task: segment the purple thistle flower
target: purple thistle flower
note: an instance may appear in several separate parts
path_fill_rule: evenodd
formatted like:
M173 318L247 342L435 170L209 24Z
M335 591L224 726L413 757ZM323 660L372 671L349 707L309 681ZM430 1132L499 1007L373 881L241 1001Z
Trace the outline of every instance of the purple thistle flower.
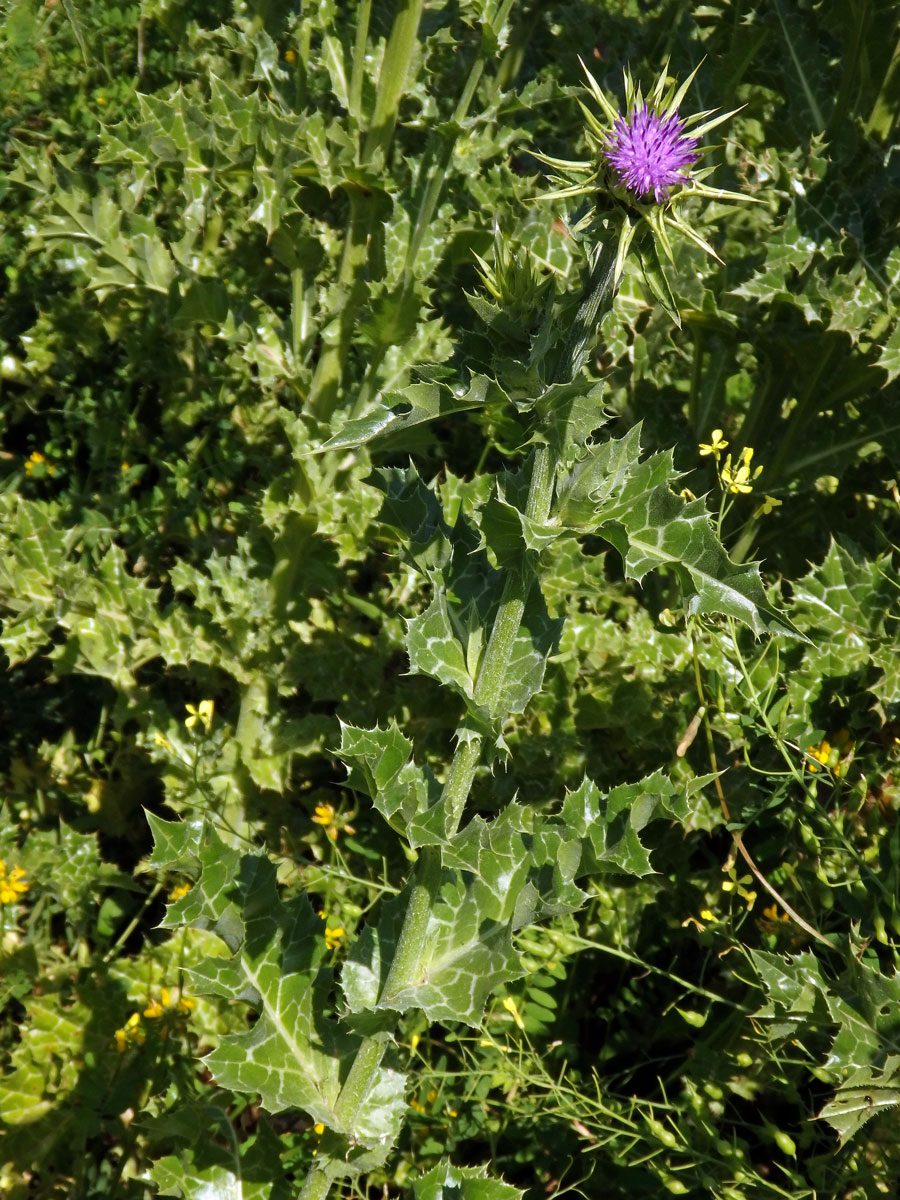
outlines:
M683 170L697 161L700 156L694 152L699 139L684 136L685 123L679 118L676 110L659 115L649 110L645 102L640 109L634 108L627 117L617 116L608 140L602 150L618 178L618 183L640 197L652 192L658 204L668 199L668 190L676 184L690 182Z

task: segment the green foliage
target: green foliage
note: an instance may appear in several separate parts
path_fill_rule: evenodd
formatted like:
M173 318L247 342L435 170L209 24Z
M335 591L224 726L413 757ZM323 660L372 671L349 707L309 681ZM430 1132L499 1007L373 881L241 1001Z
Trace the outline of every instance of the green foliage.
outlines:
M896 243L897 24L887 0L764 5L510 0L92 4L9 1L0 14L4 302L0 306L0 717L1 1191L12 1198L244 1195L322 1200L330 1190L489 1200L576 1190L589 1196L860 1197L897 1190L900 684L897 605L900 254ZM584 124L581 55L606 97L667 73L674 87L704 61L680 104L683 114L733 111L704 159L706 186L678 199L684 220L721 261L649 205L635 242ZM592 197L552 196L546 165L588 157Z

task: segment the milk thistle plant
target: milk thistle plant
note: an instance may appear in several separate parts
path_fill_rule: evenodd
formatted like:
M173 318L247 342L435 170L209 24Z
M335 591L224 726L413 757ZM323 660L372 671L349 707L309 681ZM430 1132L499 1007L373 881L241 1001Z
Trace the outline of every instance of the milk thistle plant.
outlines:
M564 74L587 33L551 27L550 6L488 0L449 6L412 0L285 5L149 6L136 39L132 12L105 5L17 6L0 58L54 85L48 106L31 80L7 113L8 303L2 306L4 426L0 579L2 680L4 728L0 909L5 993L0 1138L23 1194L304 1197L414 1191L416 1200L513 1200L573 1186L588 1196L859 1194L886 1140L829 1156L833 1131L848 1139L894 1097L897 896L895 571L864 504L880 469L858 391L896 370L895 261L883 237L854 262L856 228L830 257L811 210L792 212L817 177L892 216L871 146L890 137L890 50L853 39L835 115L822 110L821 73L809 75L802 94L832 128L858 95L860 111L833 142L858 140L851 173L789 133L777 89L775 25L755 23L767 51L754 63L744 26L709 5L699 28L723 111L749 98L738 171L767 201L728 224L727 256L709 230L720 199L704 148L723 115L691 112L690 83L586 75L582 109L563 110ZM791 617L810 641L772 642L789 625L743 552L792 528L774 563L817 561L825 530L852 528L816 488L820 529L805 530L798 454L812 479L855 444L866 449L854 482L868 550L834 548L809 576L785 568ZM683 45L690 0L664 0L644 24L639 2L580 8L610 46ZM546 159L550 183L523 174L525 143L549 150L566 120L582 162ZM716 480L711 502L675 468L675 453ZM591 1180L565 1177L568 1159L599 1167ZM842 390L817 422L833 374ZM73 63L78 83L55 119ZM829 1082L838 1094L810 1124ZM539 77L516 83L523 58Z

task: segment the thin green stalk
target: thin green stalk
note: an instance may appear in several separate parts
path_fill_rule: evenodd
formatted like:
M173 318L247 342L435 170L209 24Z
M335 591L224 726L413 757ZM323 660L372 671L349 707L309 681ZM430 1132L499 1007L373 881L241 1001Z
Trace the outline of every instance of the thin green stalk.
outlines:
M426 231L430 228L445 184L457 139L456 135L448 133L444 138L441 151L428 173L423 197L419 204L410 234L405 260L403 281L398 306L401 310L414 286L413 268L417 260ZM391 345L389 330L388 336L373 347L370 353L365 375L352 411L352 419L357 419L364 415L378 390L378 373L384 358ZM452 116L451 123L462 123L467 115L485 67L484 57L478 57L472 65L467 80ZM494 22L499 25L505 22L514 0L504 0Z
M347 293L338 322L337 336L323 348L311 383L307 406L309 412L327 423L337 405L343 369L356 312L363 295L362 276L367 259L370 216L370 197L354 186L349 192L350 219L344 243L338 282Z
M388 1001L415 982L424 945L428 922L440 881L441 869L440 851L434 847L425 847L421 853L416 866L404 919L387 976L381 990L380 999ZM385 1033L364 1038L343 1084L335 1108L335 1118L339 1127L352 1126L368 1094L389 1042L386 1030L391 1019L385 1013ZM300 1200L323 1200L340 1171L330 1159L324 1157L313 1164L300 1195Z
M356 32L349 90L349 112L360 124L362 120L362 108L361 99L365 68L366 50L371 12L372 0L361 0L356 16Z
M387 44L379 78L376 102L372 123L363 145L362 164L368 163L379 150L386 152L392 138L398 114L399 104L405 90L409 69L417 43L417 35L425 0L398 0L391 32Z
M363 270L368 260L368 246L374 208L372 194L354 186L349 192L350 214L338 281L347 291L338 323L337 336L323 348L310 388L306 410L324 422L329 422L340 397L342 377L357 313L364 295ZM364 138L360 153L361 166L369 163L378 151L386 153L389 148L417 42L417 33L425 0L399 0L380 73L372 123ZM360 62L364 57L357 44L351 78L351 89L362 87Z

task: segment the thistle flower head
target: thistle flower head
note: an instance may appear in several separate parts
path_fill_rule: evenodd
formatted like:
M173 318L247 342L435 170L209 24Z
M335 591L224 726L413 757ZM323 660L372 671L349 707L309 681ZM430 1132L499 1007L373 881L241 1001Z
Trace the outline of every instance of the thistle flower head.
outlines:
M603 150L619 184L639 197L652 193L657 203L667 200L670 189L679 184L688 184L691 178L684 171L700 158L695 151L699 139L685 135L685 123L674 110L661 116L650 109L645 101L641 107L636 107L625 117L618 115Z
M616 285L621 276L627 252L638 230L650 228L654 253L675 262L669 231L676 230L716 259L715 249L693 228L681 211L683 199L697 197L729 201L752 199L739 193L713 188L703 182L713 168L696 166L706 149L699 143L706 133L735 114L708 110L681 117L680 109L697 68L680 85L668 84L668 62L645 96L628 71L624 78L624 106L619 110L583 63L589 96L600 110L599 115L580 100L591 157L586 161L570 161L534 155L553 169L555 190L545 194L546 199L572 199L592 194L608 197L608 202L572 227L573 233L593 223L600 214L606 227L610 221L617 224L619 241L615 270ZM677 320L666 292L650 283L655 293Z

